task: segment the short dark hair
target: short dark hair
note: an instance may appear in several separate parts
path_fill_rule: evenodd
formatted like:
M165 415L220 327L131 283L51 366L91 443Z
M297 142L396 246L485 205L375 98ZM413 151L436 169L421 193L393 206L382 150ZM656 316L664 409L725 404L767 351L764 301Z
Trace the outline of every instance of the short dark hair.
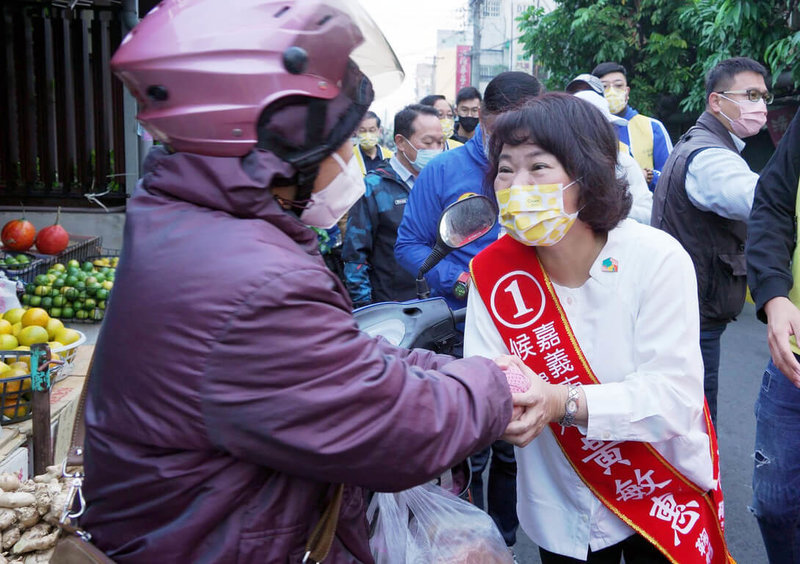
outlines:
M735 57L721 61L707 72L705 80L706 102L711 93L716 91L727 90L733 82L735 75L748 71L760 74L768 84L769 76L767 71L763 65L752 59L747 57Z
M578 217L596 232L608 232L627 216L632 204L632 198L625 179L617 176L617 159L619 143L614 129L600 111L589 103L567 93L553 92L531 100L519 109L502 114L497 118L489 143L489 160L490 168L486 181L492 186L498 170L498 161L504 145L516 146L527 143L533 143L555 156L569 176L578 181L580 189L579 201L580 209Z
M367 111L364 115L361 121L362 122L367 119L375 119L378 127L379 129L381 126L381 121L377 114L375 112L371 111Z
M446 100L445 96L437 94L432 94L427 96L426 96L420 100L419 104L433 107L438 100Z
M459 90L456 96L455 102L456 106L462 102L468 100L478 99L480 103L482 101L482 97L478 89L472 86L466 86Z
M410 104L405 107L396 114L394 120L394 135L400 134L408 140L414 133L413 122L420 114L431 115L438 119L438 113L436 109L430 106L418 104Z
M618 63L614 62L604 62L599 64L592 70L591 74L599 78L601 78L606 75L613 72L619 72L627 77L627 73L626 68L622 65Z
M483 103L483 112L495 114L511 110L523 104L528 100L538 96L542 91L542 86L537 78L527 73L516 71L507 71L499 74L492 79L485 89Z

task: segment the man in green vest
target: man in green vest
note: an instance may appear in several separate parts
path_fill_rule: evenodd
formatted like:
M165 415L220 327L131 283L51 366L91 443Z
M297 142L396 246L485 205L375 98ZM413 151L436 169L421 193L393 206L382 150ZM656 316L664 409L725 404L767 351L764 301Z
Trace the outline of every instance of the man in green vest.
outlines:
M628 125L615 125L620 141L629 146L632 155L644 172L650 191L654 190L664 165L672 149L672 142L663 124L658 120L643 115L628 105L630 89L627 82L627 71L623 65L613 62L604 62L594 67L592 74L602 80L611 113L627 120Z
M800 490L798 486L798 470L800 466L800 449L797 432L800 428L800 351L796 339L800 329L800 249L796 244L799 212L798 187L800 180L800 112L793 120L758 181L749 222L746 253L748 282L756 305L758 318L767 323L768 342L771 358L764 373L756 406L756 437L754 457L753 496L752 510L757 518L770 562L797 563L800 543L800 524L797 519L797 510L800 505Z

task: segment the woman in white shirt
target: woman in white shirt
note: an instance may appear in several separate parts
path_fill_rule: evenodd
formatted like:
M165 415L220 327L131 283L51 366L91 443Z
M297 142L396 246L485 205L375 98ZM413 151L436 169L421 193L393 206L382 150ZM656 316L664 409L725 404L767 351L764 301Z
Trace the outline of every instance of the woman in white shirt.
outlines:
M517 445L518 514L523 530L539 545L543 563L578 562L619 562L623 553L627 564L662 562L727 562L728 555L721 532L721 492L709 493L717 484L703 397L703 372L699 344L699 322L695 277L689 256L674 239L663 232L625 218L631 205L630 195L615 171L618 144L613 129L597 109L573 96L552 92L498 118L490 142L490 170L506 235L472 261L473 288L469 295L464 346L465 355L498 356L514 354L503 361L524 371L532 385L524 394L515 394L515 404L524 406L504 438ZM544 274L534 282L536 257Z

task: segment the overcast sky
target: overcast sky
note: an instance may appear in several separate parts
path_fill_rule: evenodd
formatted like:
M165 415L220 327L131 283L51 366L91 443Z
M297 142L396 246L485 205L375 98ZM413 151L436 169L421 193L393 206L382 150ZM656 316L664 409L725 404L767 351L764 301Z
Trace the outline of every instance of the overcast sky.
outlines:
M415 70L418 63L425 62L432 62L436 49L436 29L463 29L468 0L359 0L381 29L403 65L406 75L404 83L398 92L386 98L375 102L374 109L383 117L385 109L390 117L404 105L415 101ZM391 130L392 124L385 124Z

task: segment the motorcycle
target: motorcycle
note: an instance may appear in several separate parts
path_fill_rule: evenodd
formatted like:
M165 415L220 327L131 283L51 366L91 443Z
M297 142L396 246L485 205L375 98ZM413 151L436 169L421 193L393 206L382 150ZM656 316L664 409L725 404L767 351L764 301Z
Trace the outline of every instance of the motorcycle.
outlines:
M381 336L397 346L405 348L422 348L441 353L452 353L454 347L460 342L461 334L458 328L465 321L466 307L452 311L443 297L430 298L430 291L424 275L451 252L472 242L488 233L497 221L497 210L494 202L485 196L473 194L455 202L443 210L438 225L436 243L416 275L417 299L404 302L385 302L368 305L354 311L354 316L360 329L371 336Z
M483 195L470 195L455 202L443 210L438 225L436 243L416 275L417 299L404 302L385 302L368 305L354 311L354 316L360 329L371 336L381 336L393 344L403 348L421 348L440 353L452 354L454 348L460 344L462 335L459 328L465 321L466 307L453 311L442 297L431 297L425 274L451 252L468 244L483 236L491 230L497 220L497 210L493 201ZM438 477L437 484L470 502L469 490L472 472L468 459Z

